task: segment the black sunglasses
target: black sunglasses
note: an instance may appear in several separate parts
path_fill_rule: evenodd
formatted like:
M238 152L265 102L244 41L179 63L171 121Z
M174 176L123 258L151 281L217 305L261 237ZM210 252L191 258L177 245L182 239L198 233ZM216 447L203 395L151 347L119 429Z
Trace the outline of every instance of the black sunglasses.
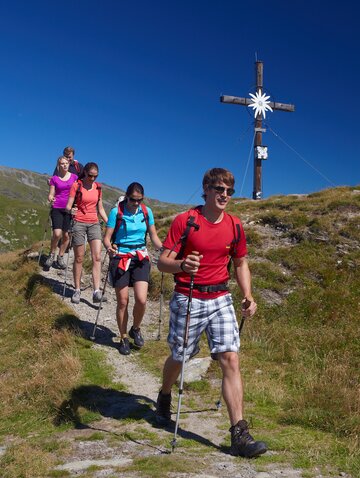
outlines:
M227 196L231 196L235 193L235 189L231 188L226 188L222 186L208 186L213 189L220 194L224 194L225 190L227 195Z
M87 177L96 179L98 176L98 175L87 174Z
M138 198L128 197L128 198L130 201L136 203L134 202L141 203L143 200L143 198Z

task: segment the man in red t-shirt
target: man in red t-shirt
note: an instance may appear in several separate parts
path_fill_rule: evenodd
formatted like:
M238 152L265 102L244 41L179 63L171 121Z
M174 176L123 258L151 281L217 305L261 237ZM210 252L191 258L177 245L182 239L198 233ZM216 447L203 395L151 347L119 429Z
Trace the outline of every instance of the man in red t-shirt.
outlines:
M222 385L222 393L226 403L231 425L231 444L230 453L235 456L254 457L266 452L268 446L263 442L254 440L249 433L247 421L243 419L243 391L238 354L240 344L239 329L227 284L229 278L228 263L232 259L235 271L235 277L243 296L243 306L242 313L244 317L251 317L255 314L257 306L251 294L251 276L246 257L247 252L245 235L240 220L226 213L225 209L234 193L234 178L231 172L221 168L213 168L205 173L203 180L203 191L204 205L179 215L174 220L163 244L164 250L159 258L158 267L160 271L175 274L176 287L170 303L170 323L168 341L171 352L164 365L162 387L157 399L156 418L159 425L169 425L171 417L171 389L179 375L184 357L184 334L190 288L190 277L193 276L194 280L188 338L185 359L189 359L198 353L201 333L205 330L212 357L218 359L223 374ZM189 227L189 232L185 241L181 239L192 215L195 226Z

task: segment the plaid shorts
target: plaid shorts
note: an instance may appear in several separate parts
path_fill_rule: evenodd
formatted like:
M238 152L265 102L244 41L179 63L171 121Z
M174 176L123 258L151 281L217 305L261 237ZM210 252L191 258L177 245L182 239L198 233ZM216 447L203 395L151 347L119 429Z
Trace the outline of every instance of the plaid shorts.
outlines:
M203 331L206 333L209 347L211 354L214 354L229 351L238 352L240 345L239 329L231 295L232 294L228 293L215 299L192 299L189 330L188 343L186 354L186 360L197 354L200 350L199 345L200 337ZM178 292L174 292L170 302L170 322L168 340L169 346L172 352L172 358L177 361L182 361L183 354L184 331L187 309L188 297Z

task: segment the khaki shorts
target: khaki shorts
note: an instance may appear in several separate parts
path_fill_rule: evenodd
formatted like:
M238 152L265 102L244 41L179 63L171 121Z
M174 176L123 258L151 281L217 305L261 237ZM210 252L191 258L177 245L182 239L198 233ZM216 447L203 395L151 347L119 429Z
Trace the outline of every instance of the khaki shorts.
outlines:
M75 246L85 245L85 238L87 238L87 241L90 242L94 240L102 240L101 227L99 223L87 223L75 222L72 233L73 235L72 244Z

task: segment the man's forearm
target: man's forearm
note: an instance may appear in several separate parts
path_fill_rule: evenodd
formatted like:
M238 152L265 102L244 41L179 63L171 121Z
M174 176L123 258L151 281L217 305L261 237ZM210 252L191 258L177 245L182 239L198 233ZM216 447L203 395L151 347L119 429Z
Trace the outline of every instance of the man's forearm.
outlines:
M239 266L235 266L235 277L238 284L242 292L243 296L248 298L252 298L251 285L251 274L246 260L245 260L238 265Z
M178 273L182 271L181 266L183 260L178 260L174 258L168 257L166 255L166 251L161 254L157 266L160 272L171 273L176 274L174 273Z

